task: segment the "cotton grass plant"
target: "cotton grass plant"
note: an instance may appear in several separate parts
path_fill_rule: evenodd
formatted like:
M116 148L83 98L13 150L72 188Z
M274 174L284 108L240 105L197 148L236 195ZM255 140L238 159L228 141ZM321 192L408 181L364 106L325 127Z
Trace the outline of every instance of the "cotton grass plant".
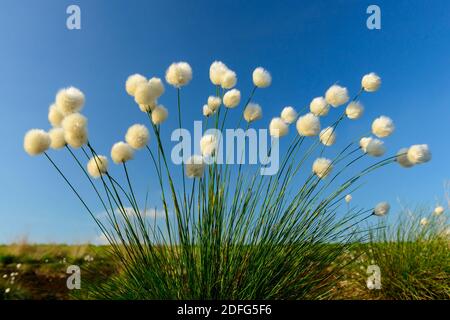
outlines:
M420 299L450 299L450 227L442 205L433 210L428 207L419 206L412 209L406 208L402 209L396 222L388 225L385 221L381 220L376 227L371 229L369 243L362 245L361 267L359 277L361 285L365 286L365 280L368 276L365 271L368 265L376 265L380 268L381 278L381 290L365 290L370 298L403 300Z
M48 133L42 130L31 130L25 135L24 148L31 155L44 154L90 214L110 244L111 254L120 266L121 272L107 282L89 289L85 297L121 299L320 299L329 297L338 280L337 271L345 267L345 263L336 265L335 261L365 235L354 231L356 226L373 216L373 208L361 209L342 206L347 195L360 187L361 181L370 173L405 156L412 165L430 160L429 150L423 146L416 150L406 149L402 152L379 160L386 150L382 140L355 135L335 156L327 156L338 136L339 126L362 116L361 96L379 89L382 80L373 73L363 77L360 89L351 100L347 88L336 84L331 86L322 97L313 98L310 105L298 112L290 105L268 123L272 143L281 140L288 147L281 157L279 170L273 175L261 175L261 166L220 164L217 160L217 151L223 141L213 135L204 135L200 142L201 155L192 155L178 168L170 162L168 146L162 142L162 130L169 115L177 118L178 128L183 128L182 113L196 111L183 106L182 96L189 93L188 84L193 80L192 67L184 61L170 64L164 78L172 88L166 88L160 78L147 78L138 74L130 75L124 87L148 120L149 130L142 124L131 125L123 140L113 144L110 155L115 165L122 167L124 173L120 177L111 175L107 156L97 153L97 148L88 134L87 120L80 112L84 104L84 96L79 89L70 88L59 91L49 111L49 120L54 128ZM215 96L205 96L206 104L196 112L204 115L205 128L222 129L231 122L227 117L228 112L237 112L241 115L237 127L248 129L263 118L263 107L254 101L257 92L271 85L272 75L260 66L252 74L253 88L246 100L241 101L241 92L236 88L237 74L222 62L216 61L210 67L209 74ZM165 223L158 225L144 213L148 210L136 195L128 168L129 162L139 150L146 152L157 178ZM51 156L50 147L58 149L62 146L87 178L87 189L77 190ZM81 195L93 191L106 213L106 219L99 219ZM383 118L372 127L373 134L385 138L393 133L393 123ZM177 95L177 105L167 108L159 103L164 93ZM342 109L338 117L328 116L331 108ZM372 161L361 170L354 166L366 159ZM321 122L329 117L329 125L321 131Z

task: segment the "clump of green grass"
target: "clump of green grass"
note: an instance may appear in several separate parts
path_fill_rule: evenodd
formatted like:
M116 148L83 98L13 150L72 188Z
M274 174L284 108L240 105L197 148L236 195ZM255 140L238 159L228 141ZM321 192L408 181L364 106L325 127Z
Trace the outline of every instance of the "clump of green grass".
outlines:
M417 208L413 210L403 209L398 220L394 225L387 225L381 222L378 226L370 231L370 242L361 246L362 253L360 279L367 279L366 269L369 264L380 266L382 289L367 291L371 298L388 299L450 299L450 242L449 227L445 216L433 216L432 210ZM427 224L423 223L425 218L427 219Z
M148 119L152 128L154 145L147 145L148 129L140 127L141 139L116 143L111 150L112 160L123 169L122 178L114 177L106 157L99 155L88 135L86 118L78 113L67 115L62 124L65 144L57 145L66 150L81 170L107 216L103 220L97 217L82 196L47 151L51 137L41 130L31 130L25 137L24 147L31 156L43 153L75 194L92 217L110 244L111 255L123 271L109 281L90 287L86 297L117 299L318 299L329 298L338 281L337 272L347 265L338 259L361 239L362 234L353 232L355 226L372 216L371 211L357 208L340 210L345 196L359 187L362 179L375 170L397 161L398 154L357 167L370 156L381 157L386 150L381 140L366 137L362 143L356 135L339 151L326 150L336 140L335 131L347 118L356 119L361 116L362 108L354 105L358 114L350 117L344 109L329 121L326 135L320 134L320 118L306 110L296 128L299 134L286 142L287 151L281 156L278 172L269 176L264 175L261 166L237 165L233 168L218 161L218 146L208 145L215 151L201 153L199 164L184 158L182 166L170 166L168 151L161 136L167 111L148 97L159 98L164 91L161 80L153 78L151 86L143 76L133 75L127 81L126 87ZM164 215L163 224L158 224L147 217L147 201L143 204L138 202L127 160L132 160L133 148L148 151L150 163L157 175L152 185L157 184ZM268 87L271 82L270 73L258 67L253 74L254 87L245 103L237 128L245 118L247 131L262 117L261 108L252 101L257 89ZM166 74L166 81L177 89L178 129L182 129L182 88L192 79L192 69L185 62L172 64ZM71 88L58 92L63 113L80 111L85 97L78 89ZM320 115L328 114L330 105L337 107L350 101L346 88L334 85L326 92L327 100ZM220 102L204 121L206 129L224 129L230 108L220 107ZM288 133L288 123L295 123L296 111L291 120L273 119L269 125L272 145ZM360 87L351 102L357 102L363 93L376 91L381 83L379 77L373 73L363 77L371 79L369 87ZM393 132L392 120L383 116L378 122L374 135L386 137ZM418 146L421 152L414 165L430 160L428 146ZM215 84L216 100L225 101L225 88ZM269 157L273 149L258 152Z

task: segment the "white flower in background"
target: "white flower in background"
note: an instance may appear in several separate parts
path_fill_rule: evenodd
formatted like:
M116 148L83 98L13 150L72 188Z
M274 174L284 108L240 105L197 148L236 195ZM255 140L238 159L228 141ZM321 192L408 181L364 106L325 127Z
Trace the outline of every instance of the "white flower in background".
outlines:
M207 117L208 117L215 113L206 103L203 107L203 115Z
M208 99L207 104L212 111L215 112L218 110L222 102L220 98L215 96L209 96Z
M87 166L87 170L90 176L94 178L98 178L102 175L106 173L108 170L108 160L105 156L101 155L99 155L91 158L88 162Z
M363 115L364 111L364 107L363 106L360 102L354 101L355 102L350 102L346 108L346 114L348 118L354 120L359 118Z
M407 156L408 150L410 149L406 148L403 148L398 151L396 156L396 160L399 164L401 166L405 168L409 168L413 166L414 164L410 162Z
M369 141L365 149L366 149L366 153L372 156L378 157L383 156L386 150L383 141L374 138Z
M294 123L297 119L298 118L298 114L295 109L291 106L287 106L282 110L281 115L281 117L285 123L291 124Z
M298 133L302 136L315 136L319 134L320 130L320 121L318 117L311 113L306 114L306 115L299 117L297 121L296 126Z
M310 109L311 113L317 116L326 116L329 112L329 105L325 99L326 98L320 97L315 97L310 103Z
M135 74L131 75L127 78L125 86L126 87L126 91L130 96L134 96L135 94L136 89L140 84L148 82L147 81L147 79L143 76L139 74Z
M70 87L59 90L56 96L55 102L59 111L64 115L68 115L72 113L79 112L82 108L85 102L85 98L83 93L78 89L74 87Z
M20 269L22 266L21 262L20 264L19 262L16 266L16 269ZM17 274L18 274L18 273L17 272Z
M382 138L387 137L391 135L395 129L394 123L393 123L392 119L386 116L380 116L373 121L372 126L372 130L373 134L380 138Z
M49 134L43 130L39 129L31 129L25 134L24 141L24 149L28 154L33 156L38 155L46 151L50 147L51 141Z
M214 61L211 65L210 67L209 74L211 82L215 85L220 85L222 84L222 80L225 73L228 69L226 65L222 62L218 61Z
M254 70L252 75L253 81L253 82L256 87L263 88L270 86L271 84L272 79L270 73L262 67L259 67Z
M166 72L166 81L173 86L178 88L182 86L187 85L192 79L192 70L189 64L185 62L178 62L176 63L172 63L169 67Z
M433 213L435 216L439 216L443 214L445 210L443 206L438 206L434 209Z
M259 104L253 103L249 103L245 109L244 112L244 119L248 122L252 122L258 120L262 118L262 109Z
M377 216L383 216L387 215L390 209L390 206L388 202L381 202L377 204L374 209L373 214Z
M411 146L408 150L407 157L410 162L414 164L419 164L427 162L431 160L431 153L428 146L429 145L423 144L419 145L415 145Z
M345 201L346 203L350 203L352 200L352 195L349 194L345 196Z
M56 104L52 104L49 108L48 117L48 119L50 123L53 127L60 127L61 125L62 120L64 119L64 115L59 111Z
M11 289L10 288L6 288L5 290L5 294L11 293L10 292Z
M134 150L133 149L130 145L126 143L121 141L114 144L111 150L111 157L114 163L118 164L123 163L132 159L133 159L134 154Z
M204 165L203 157L199 155L193 155L186 161L185 165L186 171L186 175L191 178L201 178L203 175L204 169L205 163Z
M223 75L221 83L222 88L226 89L230 89L234 87L236 85L237 81L237 77L235 72L231 70L226 70L224 74Z
M241 99L241 95L240 91L236 89L233 89L226 92L223 97L223 102L226 108L234 108L239 105Z
M87 118L79 113L74 113L65 117L62 123L62 127L64 130L64 136L66 143L75 148L78 148L87 143L88 136L87 131Z
M326 91L325 98L326 102L330 105L334 107L337 107L346 103L349 99L347 88L339 86L340 85L333 85Z
M216 136L211 134L207 134L202 137L200 141L200 146L201 152L203 156L211 156L216 152L218 145L218 141Z
M157 105L157 100L153 100L155 101L152 101L148 104L138 104L139 107L141 111L147 113L153 111Z
M363 89L368 92L373 92L378 90L381 84L381 78L376 74L372 72L363 76L361 83Z
M423 226L427 226L429 224L429 220L428 219L424 217L424 219L423 217L420 221L420 225Z
M48 133L50 137L51 141L50 147L53 149L59 149L63 148L66 144L66 142L64 136L64 129L60 128L52 128Z
M326 146L330 146L334 144L336 140L336 134L334 128L330 127L327 127L320 132L319 136L321 143L325 145Z
M280 118L276 117L271 120L269 127L270 135L273 137L279 138L284 136L288 134L289 128L288 124L287 124Z
M152 121L155 125L160 124L166 120L168 116L168 111L163 105L159 105L155 107L151 113Z
M128 128L126 135L125 136L125 140L132 148L136 149L140 149L146 146L148 142L149 138L149 132L146 126L139 124L135 124Z
M330 159L324 158L319 158L314 161L312 168L313 173L318 177L322 179L329 175L333 167L332 165L332 161Z

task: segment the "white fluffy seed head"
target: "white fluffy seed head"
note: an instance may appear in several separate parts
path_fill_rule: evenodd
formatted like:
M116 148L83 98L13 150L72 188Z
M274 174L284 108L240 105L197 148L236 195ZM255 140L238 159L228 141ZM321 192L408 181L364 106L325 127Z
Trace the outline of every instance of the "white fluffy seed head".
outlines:
M433 213L435 216L439 216L443 214L445 210L443 206L438 206L434 209Z
M157 100L153 100L155 101L152 101L148 104L138 104L139 108L141 111L146 113L154 110L157 105Z
M118 164L126 162L132 159L133 159L134 153L133 149L130 145L126 143L121 141L114 144L111 150L111 157L114 163Z
M151 105L155 101L162 95L164 91L164 87L161 79L157 78L151 78L150 80L142 83L138 84L136 88L134 97L137 104L142 105Z
M423 226L427 226L429 224L429 220L428 219L424 217L424 219L423 217L420 221L420 225Z
M310 112L317 116L325 116L328 114L329 110L329 105L325 99L326 98L320 97L315 97L310 103Z
M361 83L363 89L368 92L373 92L378 90L381 84L381 78L376 74L372 72L363 76Z
M64 136L66 143L75 148L78 148L87 143L88 136L87 129L87 118L82 115L83 114L78 113L74 113L65 117L62 123L62 127L64 130Z
M352 195L349 194L345 196L345 201L346 203L350 203L352 200Z
M241 98L241 94L239 90L235 89L231 89L224 94L223 98L223 102L226 108L234 108L239 105Z
M407 156L408 150L408 148L402 148L397 152L396 159L397 163L401 166L405 168L409 168L413 166L414 164L410 162Z
M155 100L153 95L151 91L151 87L149 83L147 81L137 85L134 96L135 98L135 102L140 105L147 105L151 103L151 102Z
M289 126L288 125L282 118L276 117L271 120L269 127L270 134L272 137L279 138L284 136L288 134L289 130Z
M64 129L64 138L67 144L74 148L79 148L88 142L88 134L87 130L81 130L77 131L67 132Z
M372 138L368 143L366 147L366 153L372 156L377 157L383 156L386 150L384 145L383 141L382 141L378 139Z
M74 87L70 87L59 90L56 96L55 102L59 111L65 116L77 112L79 112L82 108L85 102L85 98L83 93L78 89Z
M203 115L206 117L208 117L214 114L214 112L206 103L203 107Z
M166 72L166 81L173 86L178 88L182 86L187 85L192 79L192 69L190 65L188 63L184 62L179 62L175 63L172 63L169 67Z
M48 133L50 137L51 141L50 147L53 149L59 149L63 148L66 144L65 138L64 135L64 129L62 128L52 128Z
M369 143L373 138L371 137L365 137L361 138L359 143L362 150L366 153L367 151L367 147Z
M392 119L386 116L380 116L373 121L372 126L372 130L373 134L380 138L382 138L387 137L391 135L395 129L394 123L393 123Z
M59 111L57 106L56 104L52 104L49 108L48 117L48 119L50 123L53 127L60 127L61 125L62 120L64 119L64 115Z
M327 127L320 132L319 136L321 143L325 145L326 146L330 146L334 144L336 140L336 134L334 128L330 127Z
M159 105L155 107L151 113L152 121L155 125L157 125L163 123L168 117L168 111L163 105Z
M253 103L249 103L245 109L244 111L244 115L243 115L245 120L250 123L251 122L258 120L262 118L262 109L259 104Z
M138 86L143 83L146 83L147 81L146 77L143 76L139 74L133 74L128 77L125 85L126 91L130 96L134 96L135 94L135 92Z
M25 134L24 139L24 149L29 155L33 156L41 154L46 151L50 147L51 143L51 139L48 133L43 130L39 129L31 129Z
M201 138L200 143L200 149L203 156L211 156L215 154L218 146L218 141L216 136L212 134L206 134Z
M313 173L318 177L322 179L328 176L332 169L332 162L330 159L324 158L317 158L314 162L312 168Z
M306 115L299 117L297 121L296 126L298 133L302 136L315 136L319 134L320 130L320 121L318 117L311 113L306 114Z
M377 204L374 209L373 214L377 216L383 216L387 215L390 209L390 206L388 202L381 202Z
M155 96L155 100L161 96L164 92L165 90L164 85L161 79L156 77L152 77L148 82L149 83L152 94L153 95Z
M186 172L187 177L192 178L201 178L203 175L204 169L205 163L204 165L203 157L199 155L193 155L187 160L185 164Z
M74 113L67 116L66 116L62 122L62 126L66 132L76 131L81 130L85 130L87 127L87 118L81 114L79 113Z
M87 165L87 170L90 176L94 178L98 178L102 175L106 173L108 170L108 160L105 156L101 155L100 155L92 157L88 162Z
M220 85L222 84L222 80L225 73L228 69L226 65L223 62L219 61L214 61L211 65L210 67L209 74L211 82L215 85Z
M350 102L347 106L345 111L348 118L353 120L358 119L362 116L364 112L364 108L362 104L360 102L356 101L352 102Z
M349 98L347 88L339 86L340 85L333 85L326 91L325 98L326 102L330 105L334 107L337 107L344 104L348 102Z
M415 145L411 146L408 150L407 157L410 162L414 164L419 164L424 163L430 161L432 156L430 151L428 145L424 144L420 144L422 145Z
M237 81L237 77L235 72L231 70L226 70L224 74L223 75L221 83L222 88L226 89L230 89L234 87L236 85Z
M128 128L126 135L125 136L125 140L132 148L136 149L140 149L146 146L148 142L149 138L149 132L146 126L139 124L135 124Z
M282 110L281 115L281 117L285 123L291 124L294 123L297 119L298 118L298 114L295 109L291 106L287 106Z
M207 104L212 111L215 112L218 110L221 104L221 98L214 96L209 96L207 102Z
M271 85L272 78L270 73L262 67L259 67L254 70L252 75L253 81L253 82L256 87L263 88L267 87Z

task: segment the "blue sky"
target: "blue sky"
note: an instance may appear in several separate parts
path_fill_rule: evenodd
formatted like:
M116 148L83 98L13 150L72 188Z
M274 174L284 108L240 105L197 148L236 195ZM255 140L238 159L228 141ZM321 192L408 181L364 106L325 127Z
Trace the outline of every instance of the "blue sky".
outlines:
M86 95L85 113L89 119L90 137L101 153L109 154L110 145L122 139L129 125L147 121L124 89L125 79L133 73L162 77L170 62L183 60L190 63L194 71L193 82L183 90L183 121L190 124L201 117L201 108L209 94L215 93L208 79L209 66L213 60L221 60L238 73L238 87L246 98L251 88L251 70L262 65L273 73L273 86L257 92L254 100L262 105L265 114L259 125L267 126L271 118L278 115L284 105L294 105L298 110L309 104L312 98L321 95L331 84L338 82L354 93L358 90L362 74L375 71L383 78L381 91L362 97L367 111L362 119L341 127L338 133L343 140L368 132L372 119L383 114L393 117L397 130L386 142L390 155L402 147L417 143L428 143L433 153L433 159L430 163L406 170L394 165L383 169L370 177L363 189L354 195L355 204L368 207L381 200L391 201L395 216L397 198L406 203L428 203L432 206L442 199L444 180L450 178L450 150L449 146L450 102L450 3L446 1L376 1L381 8L382 30L367 30L366 25L366 9L371 1L184 1L35 1L3 0L0 5L0 56L1 132L3 144L0 171L0 243L14 241L25 236L35 242L79 242L93 240L97 233L94 223L60 178L43 157L30 158L22 149L23 135L30 128L49 128L46 112L58 89L71 85L80 88ZM148 155L141 151L130 166L131 175L140 176L135 188L150 192L150 203L158 204L156 181L149 169ZM88 190L82 176L65 152L52 152L53 156L78 186ZM172 115L167 124L166 137L176 124L176 96L174 90L166 85L166 94L160 99ZM82 30L66 29L66 7L75 3L81 7ZM237 110L229 116L236 119L240 116ZM93 197L87 194L87 199L95 204Z

